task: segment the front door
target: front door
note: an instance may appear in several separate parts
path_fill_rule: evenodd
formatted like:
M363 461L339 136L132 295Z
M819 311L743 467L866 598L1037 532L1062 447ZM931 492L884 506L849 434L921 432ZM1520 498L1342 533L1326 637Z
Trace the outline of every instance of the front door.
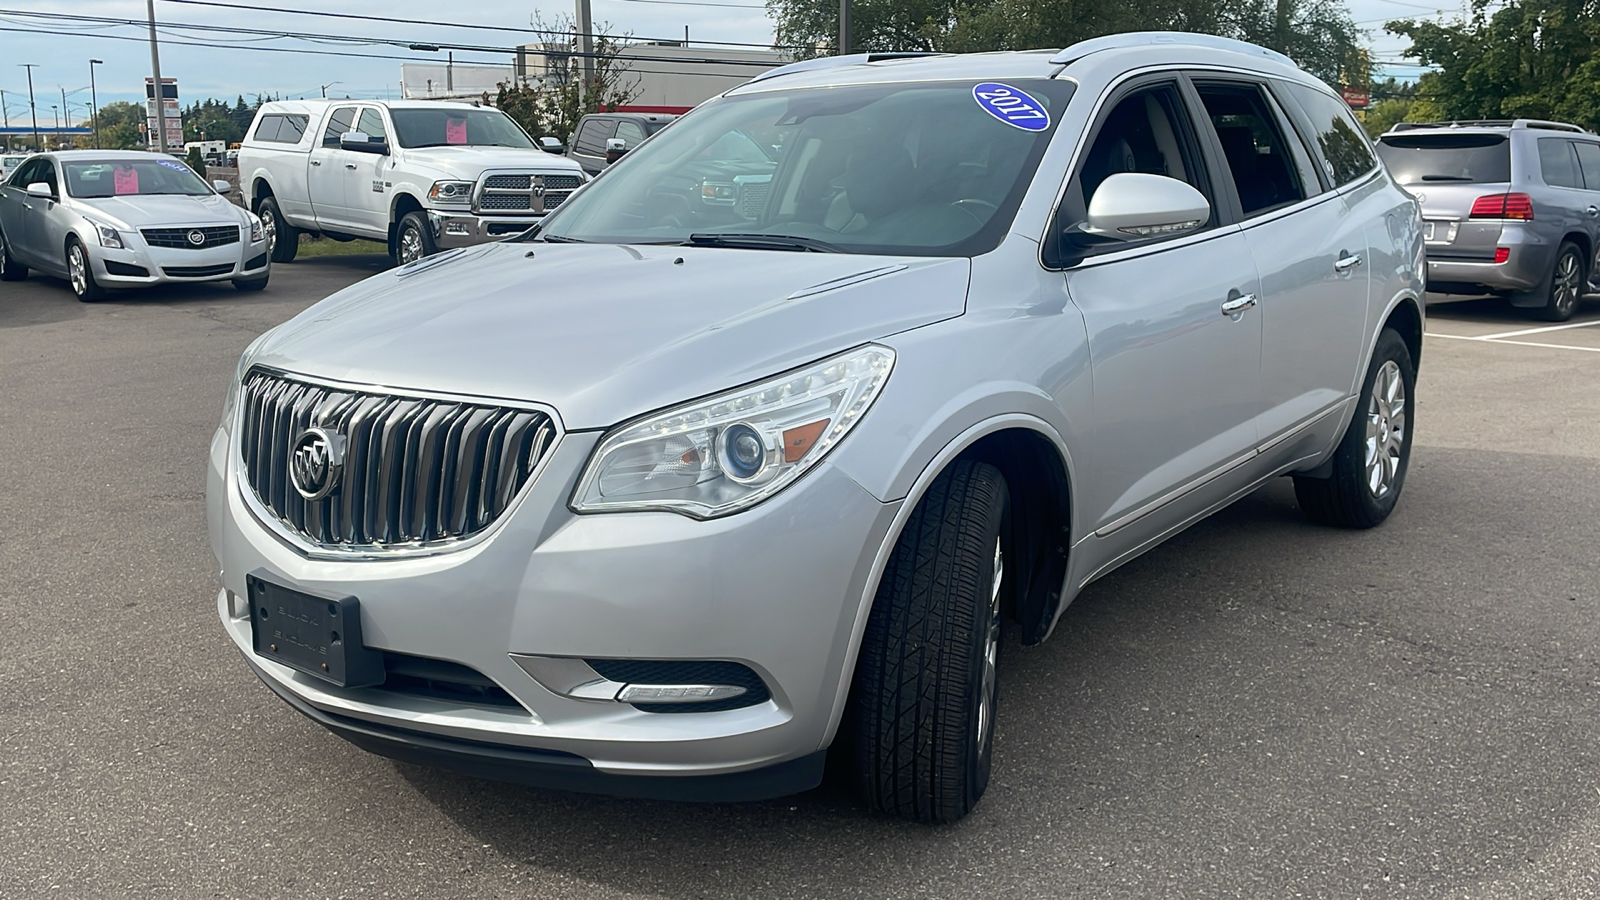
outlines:
M343 133L353 130L358 107L351 106L334 109L318 143L310 152L308 176L308 192L314 217L320 227L336 229L350 228L351 217L346 195L349 157L360 155L340 149L340 138Z
M0 231L3 231L10 255L20 264L31 264L31 255L27 250L25 238L26 220L31 214L31 206L38 201L26 195L26 188L33 178L38 166L44 160L28 160L15 170L11 178L0 190Z
M346 153L344 164L346 168L345 197L348 203L352 225L364 233L371 236L386 235L389 221L391 186L385 182L391 165L392 156L378 153ZM361 109L355 129L368 135L370 139L388 141L390 133L382 113L378 108L368 107Z

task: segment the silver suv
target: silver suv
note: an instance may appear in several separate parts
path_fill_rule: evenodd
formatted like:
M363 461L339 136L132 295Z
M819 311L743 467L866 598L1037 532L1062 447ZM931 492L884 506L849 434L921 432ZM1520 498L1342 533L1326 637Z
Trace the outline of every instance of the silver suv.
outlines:
M1600 138L1574 125L1534 119L1399 124L1379 139L1378 151L1393 178L1412 192L1421 204L1428 261L1428 290L1443 294L1504 294L1515 307L1529 308L1548 321L1565 321L1574 315L1584 294L1594 290L1596 248L1600 246Z
M242 357L209 458L208 516L223 585L216 600L222 624L252 670L293 708L365 749L494 778L635 796L723 800L778 796L818 784L829 752L873 807L923 821L954 821L978 802L990 777L1003 631L1040 643L1084 586L1275 477L1292 474L1302 507L1315 522L1363 529L1391 514L1405 481L1422 325L1422 240L1415 201L1393 184L1339 97L1281 56L1247 44L1189 35L1129 33L1055 51L910 58L872 55L815 60L772 71L700 107L626 156L521 239L432 256L342 291L261 337ZM697 202L739 168L772 159L761 189L726 205Z

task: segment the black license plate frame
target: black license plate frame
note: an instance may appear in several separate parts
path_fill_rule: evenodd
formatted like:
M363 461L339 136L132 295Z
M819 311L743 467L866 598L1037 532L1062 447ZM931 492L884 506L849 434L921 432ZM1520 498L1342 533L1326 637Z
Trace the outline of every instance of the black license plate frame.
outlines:
M353 596L320 596L283 585L261 569L246 576L254 653L262 658L290 667L343 688L366 687L383 683L386 677L382 652L365 646L362 640L359 601Z

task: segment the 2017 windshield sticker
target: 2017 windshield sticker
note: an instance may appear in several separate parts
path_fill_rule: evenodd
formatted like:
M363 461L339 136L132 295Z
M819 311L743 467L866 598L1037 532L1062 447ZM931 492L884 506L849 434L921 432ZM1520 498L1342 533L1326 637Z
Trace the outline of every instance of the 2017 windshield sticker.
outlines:
M189 169L187 164L175 161L167 160L157 160L157 164L179 171L183 171Z
M979 106L992 116L1004 123L1025 130L1035 132L1046 130L1050 124L1050 118L1047 110L1029 95L1018 89L1001 83L980 83L973 88L973 95Z

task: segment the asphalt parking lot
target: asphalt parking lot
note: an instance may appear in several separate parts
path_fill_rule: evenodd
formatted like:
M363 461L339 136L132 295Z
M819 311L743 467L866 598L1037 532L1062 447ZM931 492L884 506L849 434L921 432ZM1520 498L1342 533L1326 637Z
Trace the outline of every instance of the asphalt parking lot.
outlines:
M1551 329L1488 300L1433 304L1419 385L1414 453L1404 500L1385 527L1358 534L1304 523L1287 482L1272 484L1086 590L1046 645L1005 648L994 782L976 812L955 827L931 829L870 816L833 790L751 805L693 806L585 797L475 781L366 755L300 717L254 680L215 621L215 574L203 517L204 457L237 356L253 337L337 288L386 266L383 257L341 257L279 266L266 292L240 295L224 285L116 295L107 304L79 305L62 284L38 277L0 287L0 840L0 897L579 897L1593 898L1600 893L1600 354L1600 301L1591 301L1573 326Z

